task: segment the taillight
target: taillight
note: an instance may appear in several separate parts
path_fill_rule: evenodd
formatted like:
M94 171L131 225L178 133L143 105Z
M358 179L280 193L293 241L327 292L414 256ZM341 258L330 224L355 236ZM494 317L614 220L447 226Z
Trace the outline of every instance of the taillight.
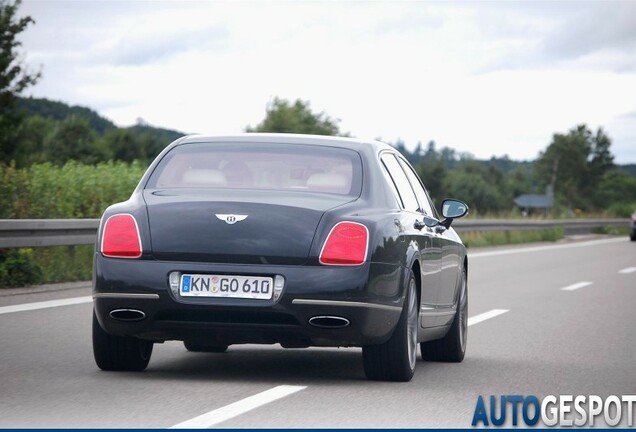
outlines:
M368 243L368 230L366 226L362 224L354 222L339 222L331 230L324 244L319 259L319 263L327 265L360 265L364 263L366 259Z
M142 247L138 227L136 221L132 215L128 214L117 214L108 218L105 223L102 238L101 247L101 251L104 256L122 258L139 258L142 253Z

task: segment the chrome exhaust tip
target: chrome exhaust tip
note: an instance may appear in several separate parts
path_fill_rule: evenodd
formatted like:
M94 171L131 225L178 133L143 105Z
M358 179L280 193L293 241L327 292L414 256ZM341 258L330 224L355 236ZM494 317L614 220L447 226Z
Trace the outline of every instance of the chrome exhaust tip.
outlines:
M344 328L350 325L350 321L344 317L334 316L326 316L315 316L309 319L309 324L315 327L322 328L329 328L331 329Z
M109 316L113 319L121 321L129 321L127 322L136 321L140 321L145 319L146 315L143 311L132 309L117 309L110 311Z

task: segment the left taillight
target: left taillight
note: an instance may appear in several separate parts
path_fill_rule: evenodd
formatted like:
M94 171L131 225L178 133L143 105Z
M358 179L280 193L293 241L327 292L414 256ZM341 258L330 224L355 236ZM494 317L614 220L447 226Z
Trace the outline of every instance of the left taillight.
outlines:
M355 222L344 221L336 224L332 229L326 239L319 257L319 262L324 265L360 265L364 263L366 259L368 244L368 230L365 225Z
M105 222L102 236L101 247L101 251L104 256L120 258L139 258L142 253L142 248L138 226L134 217L129 214L118 214L110 217Z

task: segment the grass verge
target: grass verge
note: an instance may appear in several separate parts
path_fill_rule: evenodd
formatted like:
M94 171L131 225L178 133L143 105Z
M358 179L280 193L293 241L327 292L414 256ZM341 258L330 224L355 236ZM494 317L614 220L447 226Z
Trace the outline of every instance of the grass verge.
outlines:
M470 232L461 233L460 236L467 248L474 247L479 247L527 243L556 241L564 238L564 229L559 227L541 230L498 231Z
M597 228L593 229L592 232L596 234L600 234L629 236L632 229L628 226L621 227L605 226Z

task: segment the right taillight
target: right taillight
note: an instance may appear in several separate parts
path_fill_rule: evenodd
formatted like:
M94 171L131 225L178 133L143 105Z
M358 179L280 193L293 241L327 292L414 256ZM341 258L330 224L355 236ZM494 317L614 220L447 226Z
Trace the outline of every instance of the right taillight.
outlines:
M104 256L120 258L139 258L142 253L142 247L138 227L135 218L129 214L118 214L110 217L105 221L101 244L101 251Z
M368 244L368 230L366 226L362 224L354 222L339 222L331 230L323 246L319 259L320 263L326 265L360 265L364 263L366 259Z

